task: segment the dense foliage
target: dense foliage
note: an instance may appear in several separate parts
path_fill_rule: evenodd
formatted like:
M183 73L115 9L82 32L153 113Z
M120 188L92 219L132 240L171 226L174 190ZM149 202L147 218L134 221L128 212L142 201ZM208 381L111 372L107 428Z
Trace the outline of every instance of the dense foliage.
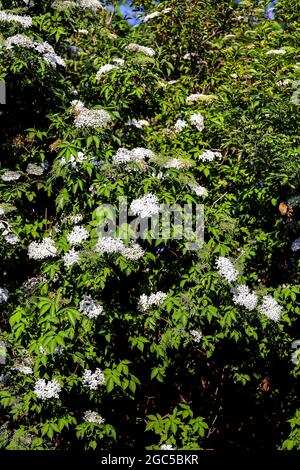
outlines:
M300 98L299 23L299 1L279 0L274 8L275 19L270 18L268 2L199 0L135 1L132 8L144 7L145 15L138 25L131 27L116 6L108 9L97 0L4 1L0 1L0 80L5 80L7 100L0 108L1 169L0 180L0 245L2 264L0 291L0 330L6 362L1 367L0 396L0 447L7 449L95 449L134 448L219 449L226 448L257 449L300 448L299 364L291 343L299 338L299 225L300 211L299 173L300 151L298 116ZM201 250L190 250L184 238L146 238L132 241L99 238L99 226L110 214L100 208L110 203L118 213L122 196L139 214L152 215L160 204L204 204L205 240Z

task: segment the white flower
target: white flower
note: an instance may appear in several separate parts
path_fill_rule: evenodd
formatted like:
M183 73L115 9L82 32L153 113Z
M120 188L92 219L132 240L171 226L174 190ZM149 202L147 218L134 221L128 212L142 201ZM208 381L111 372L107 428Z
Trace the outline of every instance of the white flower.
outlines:
M59 398L59 394L61 391L61 387L58 381L55 379L51 381L46 382L46 380L44 379L39 379L35 384L34 388L34 392L39 399L44 400L54 398Z
M142 163L147 159L151 159L154 157L154 153L152 151L142 147L138 147L130 150L122 147L118 149L117 153L112 157L112 161L115 165L131 163Z
M230 77L235 79L239 77L238 76L236 73L233 73L229 76L232 76Z
M208 196L208 193L206 189L202 186L195 183L191 183L190 186L190 188L194 191L197 196Z
M123 66L125 64L125 60L121 58L114 58L113 57L112 62L114 62L120 66Z
M42 175L44 171L44 169L43 167L36 164L29 163L27 167L26 171L28 174L32 174L38 176Z
M62 65L60 66L66 67L66 63L64 59L56 54L54 53L47 53L43 55L43 59L54 68L56 68L57 65Z
M143 22L145 23L154 18L163 14L169 13L171 10L171 8L167 8L161 11L156 11L151 13L147 15L143 18Z
M262 298L262 303L259 307L259 312L264 315L266 316L273 321L276 322L280 320L280 316L282 309L282 308L277 302L271 295L267 295Z
M55 246L54 242L51 238L47 237L42 240L43 241L39 243L37 242L33 242L29 245L28 250L28 254L29 258L35 259L38 260L44 259L50 257L55 257L57 254L57 250Z
M195 330L191 330L190 333L191 336L193 341L197 343L199 343L201 341L202 337L203 336L201 332Z
M161 450L174 450L173 446L170 444L162 444L161 446Z
M96 79L100 79L102 75L112 70L113 69L119 69L119 67L115 65L110 64L106 64L102 66L101 66L96 75Z
M99 0L77 0L76 4L79 7L91 10L92 12L96 12L97 10L101 8L102 9L103 7Z
M216 159L222 159L222 154L219 152L212 151L210 150L205 150L201 155L200 154L198 158L203 162L209 161L210 162Z
M9 291L5 288L0 287L0 303L5 302L7 302L9 295Z
M106 237L99 239L95 247L95 251L101 255L106 254L110 254L120 252L125 248L124 242L121 239L109 237Z
M157 196L150 193L149 193L138 199L136 199L132 201L130 206L130 210L133 215L137 215L143 218L145 218L150 217L159 213L160 205L159 207L159 202Z
M102 423L103 425L105 421L104 419L101 415L94 411L89 410L84 413L84 415L83 420L87 422L93 423L101 425Z
M3 236L8 244L14 245L17 244L20 240L20 238L15 234L11 232L10 232Z
M145 252L138 243L133 242L128 246L124 246L121 251L120 251L123 256L131 260L136 261L140 259L140 258L144 256Z
M89 33L89 31L85 29L80 29L76 32L79 34L88 35Z
M7 49L12 49L15 47L14 46L27 48L29 49L34 47L34 43L30 38L26 36L21 34L17 34L6 39L5 44Z
M131 43L125 48L128 50L132 52L139 52L151 57L155 55L155 53L154 49L136 44L135 43Z
M216 262L217 270L218 268L218 273L220 277L225 279L229 282L235 282L237 278L239 273L238 272L234 267L234 266L230 260L224 257L219 257Z
M74 264L77 263L79 263L80 259L80 254L73 249L71 249L63 255L63 260L65 267L69 268L70 267Z
M266 52L266 55L281 55L286 54L286 50L282 49L278 49L280 50L270 50Z
M15 22L21 24L24 28L28 28L32 26L32 18L29 16L24 16L14 15L9 13L3 12L5 11L0 11L0 22L6 22L10 23L11 22Z
M13 369L26 375L30 375L33 374L33 369L31 367L21 363L14 365Z
M33 41L29 38L27 36L18 34L7 39L5 44L6 44L7 49L12 49L16 46L34 50L41 54L43 59L52 66L56 69L56 65L61 65L65 67L66 65L64 59L57 55L55 51L51 45L46 42L39 43L38 41Z
M182 132L184 128L188 127L188 123L184 120L180 119L178 119L175 124L174 126L174 130L177 134L178 133Z
M6 171L5 173L1 175L1 179L6 182L18 180L21 176L21 174L19 172L15 171Z
M191 124L195 125L198 130L199 131L201 132L204 128L204 120L203 116L199 113L195 113L190 116L190 120Z
M142 120L138 120L134 118L135 119L129 120L126 124L126 125L131 126L133 126L139 129L143 129L143 127L148 127L150 125L149 122L149 121L141 119Z
M75 215L70 215L67 219L67 221L71 223L71 224L75 224L80 222L81 220L82 222L83 216L82 214L77 214Z
M91 110L81 106L81 101L74 100L77 101L76 108L74 105L74 108L78 113L74 121L75 127L83 129L88 128L103 128L107 127L111 120L109 113L104 110Z
M151 294L148 296L144 294L141 295L138 302L138 306L139 310L144 311L146 311L153 306L159 306L163 304L167 297L167 294L164 293L159 291L159 292Z
M83 385L87 387L91 390L97 390L99 386L104 385L105 385L105 377L101 369L100 368L96 368L95 372L93 374L91 370L84 370L83 376L82 381L83 379Z
M67 238L68 242L72 245L78 245L89 238L89 233L84 227L76 226L75 226L72 231L68 234Z
M192 165L189 163L184 161L177 158L172 158L174 159L170 159L165 165L164 163L164 168L168 168L183 169L188 168Z
M294 240L291 246L292 251L296 251L300 249L300 238L298 238Z
M78 112L79 112L85 109L85 106L83 102L79 100L73 100L71 103L71 105L73 109L74 110Z
M285 80L281 80L277 82L276 83L277 86L281 87L289 85L289 83L292 81L289 79L283 79Z
M248 310L250 311L255 309L257 305L258 300L258 296L253 292L251 292L248 286L244 285L239 285L236 289L236 291L233 297L233 302L238 305L240 305L244 307Z
M99 315L103 313L103 308L97 300L93 300L90 296L84 296L79 305L79 311L91 319L97 318Z
M83 152L79 151L76 156L72 154L70 156L68 160L68 161L64 158L66 157L62 157L60 161L61 165L68 165L73 169L78 170L83 162L88 160L88 158Z
M196 102L203 99L206 99L206 95L198 93L194 93L196 94L192 94L187 97L186 100L187 103L191 103Z

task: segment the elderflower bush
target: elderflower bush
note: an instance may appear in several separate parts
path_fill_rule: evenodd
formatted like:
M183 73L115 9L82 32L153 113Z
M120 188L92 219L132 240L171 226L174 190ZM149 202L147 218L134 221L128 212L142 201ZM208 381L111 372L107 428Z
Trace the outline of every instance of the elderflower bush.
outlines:
M222 2L216 11L212 2L137 2L146 8L147 17L139 26L131 28L117 12L113 16L97 1L68 2L55 0L49 7L39 2L27 7L23 2L0 2L1 65L0 76L7 80L8 103L0 111L3 162L0 177L0 246L4 269L0 288L1 338L7 348L6 363L0 366L1 447L11 449L113 449L119 446L162 449L210 449L228 445L237 429L236 412L239 416L239 446L254 447L263 428L273 449L281 444L273 429L293 415L297 402L298 367L290 361L290 344L297 334L299 261L297 250L290 249L299 232L298 213L298 158L295 115L298 106L291 101L292 88L278 85L279 80L298 78L294 33L281 30L277 23L267 21L252 2ZM205 245L197 251L190 251L181 239L137 240L98 237L97 228L104 217L98 206L111 203L118 212L121 197L126 197L132 215L157 215L160 204L205 204ZM286 2L280 0L277 13L286 21L292 15ZM280 396L288 381L289 397L282 408ZM277 207L282 201L287 208L283 216ZM271 415L265 401L279 411ZM194 31L190 42L186 31ZM269 53L284 49L286 53Z

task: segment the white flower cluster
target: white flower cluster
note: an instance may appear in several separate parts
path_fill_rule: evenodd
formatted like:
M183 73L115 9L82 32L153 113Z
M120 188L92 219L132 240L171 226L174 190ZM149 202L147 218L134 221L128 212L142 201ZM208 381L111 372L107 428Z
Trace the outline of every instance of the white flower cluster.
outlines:
M107 237L99 239L95 247L95 251L101 255L106 254L120 253L123 256L131 260L135 261L141 258L145 253L138 243L133 242L127 247L123 241L123 240L117 238Z
M152 48L139 45L135 43L129 43L131 44L127 45L126 49L131 52L139 52L151 57L155 55L155 51Z
M298 238L294 240L291 246L291 250L294 251L296 251L300 249L300 238Z
M234 266L230 260L224 257L219 257L216 262L216 264L218 271L219 276L225 279L229 282L235 282L237 278L239 273L238 272L234 267Z
M162 444L161 446L161 450L174 450L174 447L170 444Z
M163 14L165 14L169 13L172 9L171 8L167 8L160 11L156 11L151 13L147 15L143 18L143 22L145 23L152 19L157 17Z
M15 171L7 171L1 175L1 179L6 182L13 181L14 181L18 180L21 176L21 174L19 172Z
M144 127L148 127L150 125L149 121L142 119L138 120L134 118L133 119L128 121L126 124L126 125L135 127L139 129L143 129Z
M97 300L93 300L90 296L85 295L81 301L79 305L79 311L91 319L95 319L96 318L103 313L103 308Z
M197 196L208 196L208 194L207 189L202 186L195 183L190 183L190 188L194 191Z
M89 33L90 32L86 29L78 29L77 33L79 34L88 35Z
M67 222L71 223L72 224L76 224L83 220L83 215L81 214L74 214L76 215L71 215L67 217Z
M69 160L68 158L68 162L65 157L62 157L60 161L61 165L68 165L73 169L78 170L83 162L88 160L88 158L83 152L79 151L76 156L72 154L71 154Z
M58 381L55 379L51 381L46 382L46 380L44 379L39 379L35 384L34 388L34 392L39 399L44 400L54 398L59 398L59 394L61 391L61 387Z
M217 97L214 95L207 95L200 93L190 94L186 99L187 104L188 103L192 103L200 101L208 103L212 102Z
M41 43L37 41L32 41L28 36L18 34L14 36L9 37L6 41L6 48L10 50L16 46L18 47L22 47L35 50L43 56L41 57L55 69L57 65L66 66L64 59L56 54L54 49L51 45L46 42Z
M190 120L191 124L195 125L195 126L199 132L203 131L204 127L204 120L203 116L199 113L195 113L190 116Z
M205 98L205 95L204 94L194 93L196 94L192 94L187 97L186 100L187 103L191 103L196 102L203 99L204 96Z
M271 295L267 295L263 297L262 302L262 303L259 308L259 312L264 315L268 317L270 319L275 322L277 322L280 320L280 316L282 309L282 308L277 302Z
M102 109L98 109L92 110L86 108L82 102L78 100L71 101L72 109L77 112L77 116L75 118L74 123L75 127L83 129L90 128L103 128L107 127L111 120L110 116L108 112Z
M81 262L80 261L80 253L73 249L71 249L63 255L62 259L63 259L64 266L68 268L72 266L73 264Z
M122 251L124 247L124 243L121 239L109 237L105 237L100 239L99 239L95 247L95 251L101 255L106 254L110 254L120 252Z
M121 58L113 58L112 61L120 66L123 66L125 64L125 60Z
M59 356L63 354L64 348L60 346L56 346L54 349L53 354L55 355L59 355ZM40 353L44 355L47 355L47 351L41 346L39 348Z
M244 285L240 285L238 286L237 286L235 294L233 296L233 302L238 305L245 307L247 310L251 311L255 309L257 305L258 301L258 297L255 292L251 292L248 286Z
M164 164L164 168L168 168L183 169L188 168L192 165L189 163L184 161L177 158L172 158L174 159L170 159L167 163Z
M97 367L94 373L90 370L84 370L83 376L82 381L83 379L83 385L87 387L91 390L97 390L99 386L104 385L105 385L105 377L101 369Z
M18 240L20 240L18 236L12 232L10 224L7 222L2 221L0 224L1 235L2 235L8 244L14 245L20 241Z
M72 245L78 245L89 238L89 233L84 227L76 226L72 229L72 230L67 236L67 238L68 242Z
M102 75L112 70L113 69L119 69L119 67L115 65L109 63L102 66L101 66L96 75L96 79L100 79Z
M57 250L55 246L54 242L50 237L46 237L40 243L36 242L31 242L28 248L28 256L33 259L38 260L44 259L50 257L55 257L57 254Z
M180 119L178 119L174 125L174 130L176 133L180 133L181 132L187 127L188 127L188 123L184 120Z
M138 304L138 308L142 311L146 311L153 306L160 306L166 300L167 296L168 295L164 293L159 291L159 292L151 294L148 297L146 294L142 294L139 299Z
M268 55L282 55L286 54L286 50L284 49L281 49L277 50L270 50L265 53Z
M285 80L280 80L277 82L276 83L277 86L282 87L289 85L289 83L292 81L289 79L283 79Z
M24 28L28 28L32 26L32 18L29 16L21 16L7 13L3 11L0 11L0 22L6 22L10 23L11 22L15 22L21 24Z
M33 368L25 364L21 363L18 363L13 366L13 369L19 372L24 374L25 375L29 375L33 374Z
M133 261L137 261L138 260L142 257L144 256L145 252L138 243L132 242L131 242L129 246L124 246L124 247L121 251L122 256Z
M103 7L99 0L77 0L76 4L79 7L91 10L92 12L96 12L98 9L103 8Z
M33 277L26 280L22 285L22 289L26 290L24 291L29 291L35 288L43 281L45 281L45 279L41 276L37 277Z
M159 201L156 195L149 193L147 193L147 194L140 198L136 199L132 201L129 209L133 215L137 215L141 217L141 218L145 218L150 217L159 213L160 205L159 206Z
M86 422L97 424L99 425L104 424L105 421L103 417L98 413L94 411L89 410L84 413L84 415L83 420Z
M7 302L9 295L9 291L5 288L0 287L0 303L5 302Z
M142 147L138 147L130 150L122 147L118 149L117 153L112 157L112 162L117 165L121 164L136 163L144 163L146 158L151 160L154 156L154 154L152 151Z
M203 162L209 161L210 162L215 160L216 159L222 159L222 155L221 153L216 151L207 150L197 157Z
M44 167L42 166L36 165L38 164L29 163L27 166L26 172L29 174L33 175L40 176L44 173Z
M190 333L191 336L193 341L197 343L200 343L201 340L203 335L202 334L202 333L196 330L191 330Z

